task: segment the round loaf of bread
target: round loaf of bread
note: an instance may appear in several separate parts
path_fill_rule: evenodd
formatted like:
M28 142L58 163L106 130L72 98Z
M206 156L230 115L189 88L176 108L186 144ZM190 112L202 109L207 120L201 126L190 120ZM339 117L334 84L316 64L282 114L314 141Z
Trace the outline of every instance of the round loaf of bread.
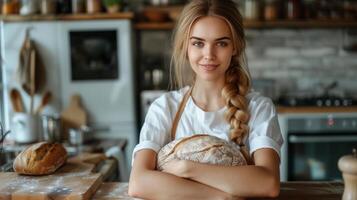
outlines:
M214 136L201 134L182 138L175 140L169 143L160 149L157 160L157 169L162 171L164 165L174 159L195 161L201 163L221 165L226 166L230 166L247 165L247 162L244 156L241 152L239 146L232 142L229 142L220 138Z
M30 146L24 150L16 157L14 161L13 166L14 171L20 174L31 175L45 175L53 173L66 162L67 157L67 153L65 149L62 144L56 143L43 142L39 142Z

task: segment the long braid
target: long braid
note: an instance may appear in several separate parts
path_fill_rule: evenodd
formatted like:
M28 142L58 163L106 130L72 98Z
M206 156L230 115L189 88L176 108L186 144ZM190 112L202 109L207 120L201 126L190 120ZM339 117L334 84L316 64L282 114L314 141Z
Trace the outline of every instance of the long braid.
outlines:
M234 64L234 62L232 59L232 64L226 73L226 83L222 91L222 95L226 101L227 110L225 114L225 119L229 122L231 126L230 135L231 140L240 145L243 145L243 138L248 134L249 130L248 124L249 117L247 101L245 97L250 88L250 81L249 77L242 67L238 64Z

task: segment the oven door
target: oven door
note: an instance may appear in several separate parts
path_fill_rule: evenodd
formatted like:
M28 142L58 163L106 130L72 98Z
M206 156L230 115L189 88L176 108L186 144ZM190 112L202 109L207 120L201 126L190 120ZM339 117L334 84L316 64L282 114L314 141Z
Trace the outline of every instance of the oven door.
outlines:
M338 180L342 180L342 177L337 165L339 158L347 154L351 154L353 148L357 148L357 133L320 133L288 133L288 180L295 181L315 181Z

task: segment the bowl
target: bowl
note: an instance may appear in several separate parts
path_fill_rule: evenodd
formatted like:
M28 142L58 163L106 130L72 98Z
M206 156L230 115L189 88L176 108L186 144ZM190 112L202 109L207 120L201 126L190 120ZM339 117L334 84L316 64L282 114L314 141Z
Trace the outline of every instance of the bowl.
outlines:
M143 14L146 19L151 22L164 22L168 20L168 16L167 12L158 10L147 10L143 11Z

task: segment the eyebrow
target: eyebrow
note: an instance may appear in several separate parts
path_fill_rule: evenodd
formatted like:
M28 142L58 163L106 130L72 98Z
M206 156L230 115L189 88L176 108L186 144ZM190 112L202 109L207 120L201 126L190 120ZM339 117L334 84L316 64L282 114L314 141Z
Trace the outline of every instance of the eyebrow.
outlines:
M226 40L231 40L231 38L229 37L223 37L215 39L215 41ZM202 41L206 41L202 38L198 38L200 37L191 36L193 37L190 37L190 39L194 39Z

